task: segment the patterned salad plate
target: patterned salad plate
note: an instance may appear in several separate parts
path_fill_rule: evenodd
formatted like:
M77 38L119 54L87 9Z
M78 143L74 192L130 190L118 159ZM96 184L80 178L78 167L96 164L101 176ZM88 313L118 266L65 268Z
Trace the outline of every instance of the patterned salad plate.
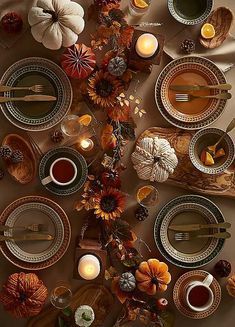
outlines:
M59 147L48 151L43 157L39 165L39 176L40 180L42 180L49 175L50 165L57 159L63 157L71 159L75 163L77 167L78 173L76 178L73 183L66 186L59 186L52 182L44 186L47 190L54 194L64 196L70 195L78 191L82 187L86 180L88 172L87 164L85 159L79 152L72 148L68 147Z
M170 230L169 227L172 224L206 224L224 222L224 218L221 212L215 204L209 200L201 196L193 195L188 195L175 198L164 206L159 213L156 219L154 229L154 236L157 247L163 256L170 262L180 267L194 269L209 263L221 250L225 242L223 239L207 238L194 238L189 241L175 241L174 237L175 231ZM193 233L207 234L218 231L215 229L205 229ZM225 231L222 228L221 231Z
M57 100L53 102L9 102L1 105L2 112L11 123L22 129L30 131L40 131L48 129L59 123L62 120L69 110L72 102L72 88L69 80L67 76L59 66L48 59L35 57L29 57L21 60L9 67L0 80L0 84L11 86L30 86L40 84L44 86L43 94L56 96ZM9 92L5 92L3 96L12 97L22 97L27 94L31 94L30 91L13 91Z
M217 280L214 278L212 283L211 283L210 287L213 292L214 296L214 301L212 305L208 310L201 312L196 312L191 310L186 303L185 299L185 295L188 284L195 280L199 281L203 281L207 277L208 273L202 270L195 270L187 272L180 277L177 281L174 287L173 292L173 299L176 307L180 312L182 314L189 318L196 319L201 319L206 318L214 313L217 309L220 303L221 299L221 288Z
M60 206L50 199L39 196L28 196L19 199L10 204L2 213L0 219L0 224L12 227L22 227L34 224L42 224L47 226L47 231L43 232L54 236L53 241L33 241L21 242L7 241L1 244L1 251L6 258L15 265L23 269L34 270L44 269L56 263L65 253L69 245L71 236L71 230L69 221L67 216ZM16 236L23 232L22 231L15 229L3 233L7 236Z
M187 92L169 90L170 85L188 85L197 84L201 85L212 84L219 84L226 83L225 77L221 70L211 61L203 57L187 56L171 61L161 72L157 80L155 88L155 98L157 106L161 114L168 122L177 127L184 129L193 130L202 128L210 125L221 116L225 108L226 100L210 99L196 99L186 103L178 102L175 101L175 93L189 93ZM210 94L207 89L202 91L195 91L193 94L205 95ZM210 90L211 94L219 92L215 90Z

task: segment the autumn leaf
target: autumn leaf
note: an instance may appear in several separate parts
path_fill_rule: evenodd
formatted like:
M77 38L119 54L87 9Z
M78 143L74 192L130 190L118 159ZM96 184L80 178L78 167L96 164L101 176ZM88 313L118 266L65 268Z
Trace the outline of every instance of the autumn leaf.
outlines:
M120 123L121 129L121 133L124 139L134 141L135 139L135 129L136 125L135 125L134 121L130 121L126 122L122 122Z
M134 30L134 27L130 26L125 26L125 27L121 29L120 37L118 39L118 43L120 47L125 47L129 48L132 42Z

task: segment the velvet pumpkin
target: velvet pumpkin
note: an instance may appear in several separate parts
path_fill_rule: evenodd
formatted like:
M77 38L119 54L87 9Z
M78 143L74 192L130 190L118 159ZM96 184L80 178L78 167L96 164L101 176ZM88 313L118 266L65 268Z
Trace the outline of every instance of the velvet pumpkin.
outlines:
M228 290L229 295L235 298L235 274L234 274L229 278L228 278L226 286L227 292Z
M157 291L163 292L167 289L167 285L169 284L171 280L171 276L169 272L168 271L168 266L164 263L156 259L149 259L147 262L145 261L141 263L136 271L135 275L137 283L137 286L139 290L148 294L149 295L155 295Z
M32 273L26 274L22 272L20 273L15 273L9 276L0 293L0 301L3 305L5 310L12 314L15 318L25 318L37 315L41 311L47 297L48 293L46 286L43 283L37 276L36 274Z

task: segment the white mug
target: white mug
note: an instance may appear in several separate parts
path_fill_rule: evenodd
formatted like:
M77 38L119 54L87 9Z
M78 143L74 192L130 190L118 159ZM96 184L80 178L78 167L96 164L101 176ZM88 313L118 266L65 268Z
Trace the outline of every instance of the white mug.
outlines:
M210 286L213 281L213 277L212 275L208 273L208 276L202 281L194 281L189 284L186 293L186 302L190 309L194 311L199 312L205 311L209 309L213 303L214 299L214 295L210 287ZM190 293L196 286L201 286L206 288L208 292L208 301L202 306L194 306L190 303L189 298Z
M71 160L67 158L62 157L57 159L51 164L49 172L49 176L46 177L41 181L43 185L46 185L52 182L60 186L64 186L69 185L76 179L77 173L77 168L74 162ZM53 175L53 168L55 164L59 161L63 161L62 160L68 161L73 166L74 170L74 175L70 181L64 183L57 181Z

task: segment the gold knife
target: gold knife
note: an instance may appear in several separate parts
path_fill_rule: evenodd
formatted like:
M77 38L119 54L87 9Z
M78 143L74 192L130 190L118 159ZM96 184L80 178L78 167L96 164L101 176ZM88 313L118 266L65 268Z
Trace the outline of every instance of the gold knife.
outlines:
M3 103L15 101L35 102L55 101L56 101L57 98L53 96L45 95L26 95L28 96L20 97L0 97L0 103Z
M168 229L176 231L188 232L193 231L197 231L201 229L218 228L222 228L226 229L231 227L231 224L227 222L222 222L224 223L210 224L198 224L180 225L170 225L168 228Z
M53 236L49 234L38 233L32 232L34 233L25 233L21 235L13 236L8 236L0 235L0 241L50 241L54 239L54 237Z
M196 91L206 89L212 89L227 90L231 90L232 86L231 84L220 84L216 85L172 85L170 86L170 90L179 91Z

